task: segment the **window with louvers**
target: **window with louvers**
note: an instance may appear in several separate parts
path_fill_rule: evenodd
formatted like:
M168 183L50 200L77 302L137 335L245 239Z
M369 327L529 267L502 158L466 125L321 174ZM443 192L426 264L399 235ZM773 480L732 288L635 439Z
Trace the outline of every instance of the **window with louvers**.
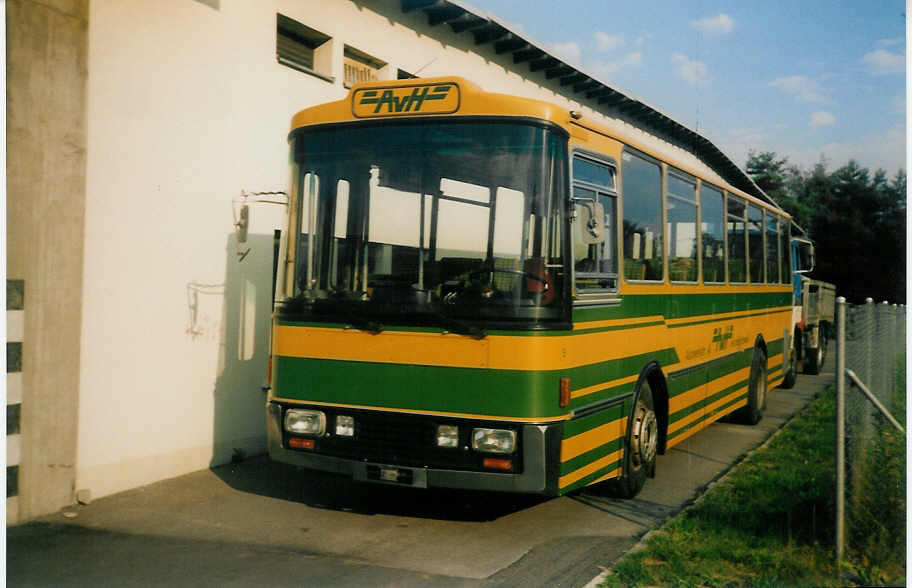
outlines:
M315 60L317 50L325 43L330 40L329 36L280 14L277 14L276 56L279 63L288 67L307 73L316 75L331 80L331 71L321 71Z
M380 70L387 65L386 63L352 47L346 45L344 48L344 57L343 61L344 69L344 87L350 87L358 83L381 80Z

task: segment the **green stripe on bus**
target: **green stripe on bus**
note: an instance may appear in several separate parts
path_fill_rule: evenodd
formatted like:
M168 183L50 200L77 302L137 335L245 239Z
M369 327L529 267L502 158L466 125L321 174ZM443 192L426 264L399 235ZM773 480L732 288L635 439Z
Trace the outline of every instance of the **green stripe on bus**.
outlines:
M714 315L751 310L761 311L769 308L791 306L792 301L790 292L760 292L756 293L717 293L681 294L623 295L620 305L597 308L574 308L573 313L574 322L584 322L617 319L630 319L649 316L662 316L666 320Z
M560 494L566 494L589 484L595 480L621 467L622 461L620 459L604 467L599 469L594 472L567 486L560 489Z
M776 310L772 311L768 310L764 310L753 313L735 316L724 316L705 319L704 317L697 320L669 325L669 328L675 328L686 327L717 322L731 321L760 316L765 316L771 314L775 314L788 311Z
M570 378L572 390L577 390L620 379L639 375L640 371L651 361L656 361L661 367L678 364L678 355L672 347L653 352L636 355L621 359L564 370L560 374ZM632 391L635 386L635 381L627 384L615 386L572 399L570 406L573 410L601 401L613 398L623 393Z
M662 326L667 323L663 320L658 321L611 326L589 328L576 330L572 331L574 335L579 335L588 334L611 331L636 329L648 327Z
M624 295L619 305L595 308L574 308L572 314L573 323L581 323L603 320L632 320L649 316L662 316L665 320L643 323L623 324L576 331L560 330L531 330L487 329L489 335L531 337L571 336L588 333L656 326L673 319L706 317L706 323L722 319L711 318L719 314L755 310L759 312L746 316L755 316L767 313L766 309L791 305L791 293L761 292L757 293L725 293ZM279 319L278 324L284 326L296 326L320 328L348 328L351 324L342 322L322 322L312 319L302 321ZM443 326L405 326L383 323L382 319L378 319L384 329L393 332L426 332L437 333L451 330ZM743 317L726 317L735 320ZM687 326L694 323L669 327Z
M623 418L626 414L627 402L625 402L594 413L585 417L577 418L572 419L564 423L564 439L568 439L585 432L613 421Z
M654 359L664 364L677 362L677 356L672 348L656 352L564 370L534 371L451 367L301 358L278 356L274 358L274 389L277 396L287 399L385 408L520 418L548 418L564 415L569 410L617 395L633 388L617 387L576 399L569 409L559 407L560 377L569 377L574 388L580 388L638 373L647 362Z
M707 419L721 412L723 412L728 408L747 397L747 393L738 396L729 402L726 403L720 407L711 415L704 415L673 433L669 434L668 439L671 440L702 423Z
M561 463L560 475L563 476L573 472L587 465L616 451L620 450L623 446L623 437L611 442L604 444L573 458L573 459Z
M745 379L732 386L726 388L672 414L669 418L669 423L674 423L686 417L696 411L732 393L748 384L749 379Z

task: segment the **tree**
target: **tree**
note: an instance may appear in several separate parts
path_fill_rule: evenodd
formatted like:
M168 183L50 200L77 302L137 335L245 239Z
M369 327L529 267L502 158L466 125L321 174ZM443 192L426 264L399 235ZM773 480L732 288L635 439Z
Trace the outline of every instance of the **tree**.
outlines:
M788 166L787 158L780 158L773 152L751 153L745 168L758 185L792 215L795 221L807 231L816 244L817 264L813 277L836 284L838 293L853 302L861 302L867 297L894 302L905 302L905 246L906 174L902 169L889 181L885 171L877 170L872 174L853 160L829 174L825 159L806 172L795 166Z

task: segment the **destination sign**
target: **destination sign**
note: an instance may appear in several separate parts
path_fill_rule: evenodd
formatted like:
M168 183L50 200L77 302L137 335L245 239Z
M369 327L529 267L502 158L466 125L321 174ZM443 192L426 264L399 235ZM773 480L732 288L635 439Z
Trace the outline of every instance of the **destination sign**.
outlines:
M424 85L387 88L359 89L354 92L352 99L353 114L358 118L398 115L429 114L448 114L458 111L460 99L459 87L454 83L440 83Z

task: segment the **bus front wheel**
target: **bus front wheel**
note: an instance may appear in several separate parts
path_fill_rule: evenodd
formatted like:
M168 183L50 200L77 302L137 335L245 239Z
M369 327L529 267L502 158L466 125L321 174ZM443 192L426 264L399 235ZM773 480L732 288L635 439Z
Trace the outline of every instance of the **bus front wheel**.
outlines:
M633 498L643 487L647 478L654 475L659 436L659 426L655 411L655 405L649 381L644 379L640 384L629 420L626 434L623 469L621 477L609 482L612 493L622 498Z

